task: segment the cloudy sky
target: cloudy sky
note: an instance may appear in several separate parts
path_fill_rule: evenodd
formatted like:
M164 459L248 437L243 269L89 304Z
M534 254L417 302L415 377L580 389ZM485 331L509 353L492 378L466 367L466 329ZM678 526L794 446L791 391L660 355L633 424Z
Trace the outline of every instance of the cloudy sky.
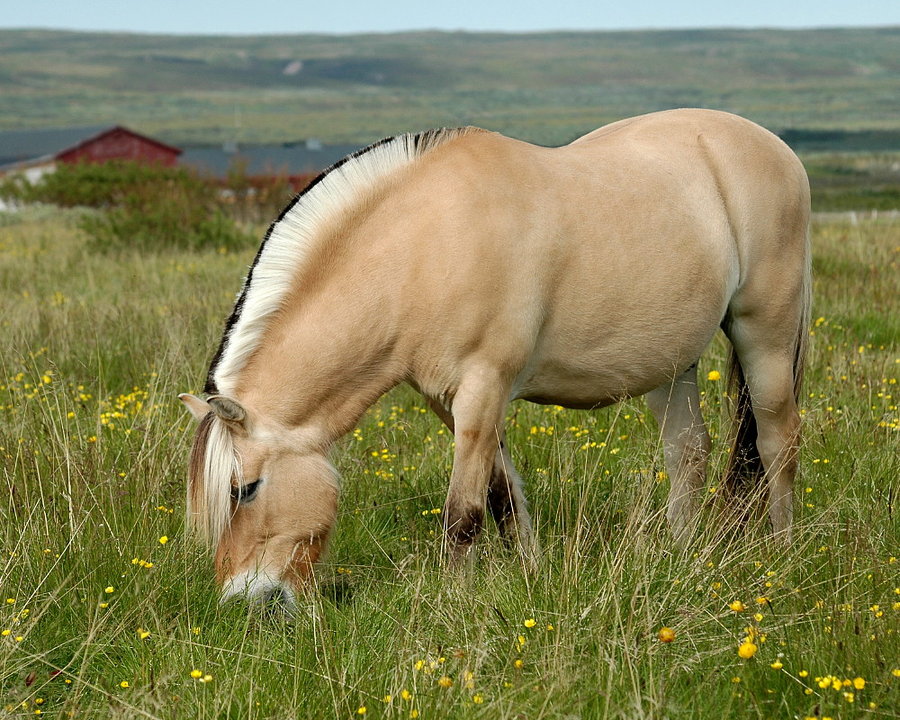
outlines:
M192 34L197 33L253 34L260 33L337 33L382 32L419 29L520 31L710 27L806 27L900 25L900 0L755 0L751 2L720 0L695 0L686 3L673 0L642 0L609 2L605 0L454 0L443 3L430 0L234 0L152 0L146 3L117 0L13 0L3 3L0 28L43 28Z

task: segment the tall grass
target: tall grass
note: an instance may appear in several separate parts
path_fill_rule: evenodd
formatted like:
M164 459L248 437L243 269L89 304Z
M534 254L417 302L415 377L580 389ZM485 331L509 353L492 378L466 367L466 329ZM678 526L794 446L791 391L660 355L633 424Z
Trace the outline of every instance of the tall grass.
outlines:
M670 541L664 521L665 479L655 425L639 399L593 414L520 404L510 410L509 445L524 477L543 551L534 576L488 530L472 577L447 576L441 566L439 515L451 460L451 438L411 390L400 388L381 400L334 454L344 479L341 515L330 551L296 621L218 603L208 556L184 534L184 465L193 427L174 394L198 389L242 273L254 250L92 253L71 212L44 210L0 217L0 461L0 716L155 718L412 718L660 718L893 717L900 711L900 530L898 526L897 295L898 223L822 224L814 228L816 285L795 542L789 549L772 545L763 525L723 532L716 523L717 472L725 464L723 383L705 379L709 370L724 370L725 344L717 341L702 362L703 398L715 443L703 534L690 549L680 551ZM738 657L738 645L750 636L759 649L751 659ZM658 640L663 626L674 630L674 642Z

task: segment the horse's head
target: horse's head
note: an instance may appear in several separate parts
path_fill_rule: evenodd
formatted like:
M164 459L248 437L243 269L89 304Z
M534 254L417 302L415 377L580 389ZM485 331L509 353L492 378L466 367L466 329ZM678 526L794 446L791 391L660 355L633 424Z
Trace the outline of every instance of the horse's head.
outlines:
M200 423L190 457L187 501L189 522L215 551L216 576L223 590L223 600L242 595L253 601L282 600L291 608L299 591L309 582L313 565L321 553L336 516L338 493L337 474L319 447L286 428L271 425L254 417L236 401L218 395L205 400L185 394L178 396Z

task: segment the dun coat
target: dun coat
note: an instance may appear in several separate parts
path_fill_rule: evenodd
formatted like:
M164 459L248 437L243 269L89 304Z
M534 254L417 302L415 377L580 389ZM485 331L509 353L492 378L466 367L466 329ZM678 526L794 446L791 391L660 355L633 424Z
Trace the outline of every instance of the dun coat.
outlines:
M207 399L180 396L201 423L192 453L189 482L189 516L216 549L216 568L225 595L292 599L303 586L335 523L338 495L337 475L327 459L329 449L383 393L403 381L415 387L456 436L454 460L443 517L449 551L456 558L468 556L489 508L501 532L532 552L533 535L522 486L505 442L503 422L512 399L591 409L643 394L660 425L669 482L668 517L675 537L685 542L694 528L710 442L699 408L696 362L720 326L732 343L738 402L728 484L750 475L766 482L774 534L789 540L799 429L797 400L804 359L810 294L809 187L802 164L778 138L744 118L707 110L676 110L622 120L559 148L539 147L474 128L434 131L384 140L324 172L272 225L253 263L208 374Z

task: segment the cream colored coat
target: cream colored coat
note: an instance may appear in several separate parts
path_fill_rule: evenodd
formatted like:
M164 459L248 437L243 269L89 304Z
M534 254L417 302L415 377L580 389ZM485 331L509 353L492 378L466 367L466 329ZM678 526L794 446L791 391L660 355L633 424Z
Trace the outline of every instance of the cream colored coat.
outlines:
M502 438L506 406L516 398L580 408L598 407L643 393L660 423L671 485L668 514L676 536L685 540L692 530L709 447L696 388L696 361L720 326L734 345L743 406L738 408L736 456L748 471L766 471L775 533L789 534L799 421L796 405L809 304L809 191L805 172L795 155L776 136L737 116L706 110L678 110L628 119L600 129L562 148L543 148L473 128L391 139L330 172L274 224L252 271L209 374L210 401L182 396L195 414L221 430L216 449L203 440L191 473L191 510L218 549L217 566L227 594L291 596L302 585L333 523L337 499L336 479L323 459L333 441L354 427L362 413L383 393L403 380L417 388L455 433L457 445L443 521L453 555L465 556L480 531L486 502L502 531L530 549L532 534L522 489ZM252 500L231 501L228 490L262 479Z

